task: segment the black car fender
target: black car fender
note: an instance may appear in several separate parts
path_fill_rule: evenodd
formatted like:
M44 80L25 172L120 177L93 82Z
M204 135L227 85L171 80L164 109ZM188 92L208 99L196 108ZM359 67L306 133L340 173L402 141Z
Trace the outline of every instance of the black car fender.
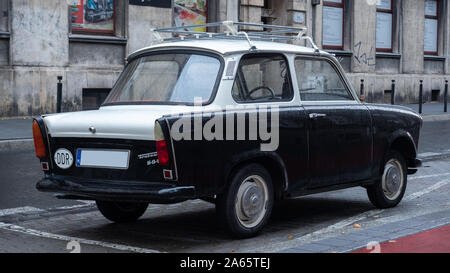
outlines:
M385 159L389 150L394 149L399 150L404 156L407 161L408 167L413 167L414 161L417 156L417 148L415 144L414 139L411 134L407 131L403 129L398 129L389 136L387 140L387 148L384 152L384 159Z
M240 166L251 163L256 163L260 164L268 170L272 177L272 183L273 181L277 197L281 197L289 188L289 183L288 176L285 163L279 154L275 152L271 152L256 150L247 151L234 155L230 160L224 167L224 177L222 190L227 186L231 176L235 170L239 169Z

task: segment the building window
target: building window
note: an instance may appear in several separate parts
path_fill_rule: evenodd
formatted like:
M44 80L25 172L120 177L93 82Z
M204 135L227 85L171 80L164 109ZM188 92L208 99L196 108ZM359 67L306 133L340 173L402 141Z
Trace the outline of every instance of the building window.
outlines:
M9 31L8 26L8 1L0 1L0 32L7 32Z
M344 48L343 39L344 41L344 0L327 0L323 2L323 32L322 36L323 42L323 48L328 49L332 49L343 50Z
M439 14L439 5L437 0L425 0L425 14L424 37L424 50L426 55L438 55L438 36Z
M207 17L208 11L207 4L207 0L174 0L173 13L174 26L184 26L204 24L207 22ZM206 31L206 27L201 27L197 28L194 28L195 31L204 32Z
M393 0L381 0L377 1L376 24L376 50L380 52L392 52L393 36Z
M115 4L116 0L74 0L70 6L70 10L72 15L71 21L72 25L72 33L81 34L115 35Z

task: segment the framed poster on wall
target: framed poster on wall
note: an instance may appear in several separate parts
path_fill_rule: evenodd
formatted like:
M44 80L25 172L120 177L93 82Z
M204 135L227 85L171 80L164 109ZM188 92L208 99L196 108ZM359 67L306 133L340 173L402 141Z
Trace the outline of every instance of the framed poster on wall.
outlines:
M173 18L175 26L186 26L202 24L207 24L207 0L174 0L173 11ZM205 27L200 27L198 28L194 28L194 31L203 32L207 31Z
M71 5L70 5L72 29L72 33L91 34L114 34L114 30L115 24L114 25L115 13L115 0L73 0Z

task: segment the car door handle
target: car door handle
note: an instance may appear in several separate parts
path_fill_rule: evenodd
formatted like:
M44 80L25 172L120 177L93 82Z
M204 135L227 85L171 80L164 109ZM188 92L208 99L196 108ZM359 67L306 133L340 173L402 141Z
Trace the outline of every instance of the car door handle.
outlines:
M315 119L323 117L324 117L328 116L326 114L318 113L311 113L310 115L309 113L309 118L311 119Z

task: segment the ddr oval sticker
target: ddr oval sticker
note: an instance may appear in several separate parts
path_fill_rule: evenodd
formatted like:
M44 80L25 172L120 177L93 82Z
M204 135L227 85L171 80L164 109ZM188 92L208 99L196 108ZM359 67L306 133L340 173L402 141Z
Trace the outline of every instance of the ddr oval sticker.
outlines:
M72 154L69 150L62 148L61 148L56 151L54 156L54 160L57 166L62 169L67 169L71 167L73 163L73 158Z

